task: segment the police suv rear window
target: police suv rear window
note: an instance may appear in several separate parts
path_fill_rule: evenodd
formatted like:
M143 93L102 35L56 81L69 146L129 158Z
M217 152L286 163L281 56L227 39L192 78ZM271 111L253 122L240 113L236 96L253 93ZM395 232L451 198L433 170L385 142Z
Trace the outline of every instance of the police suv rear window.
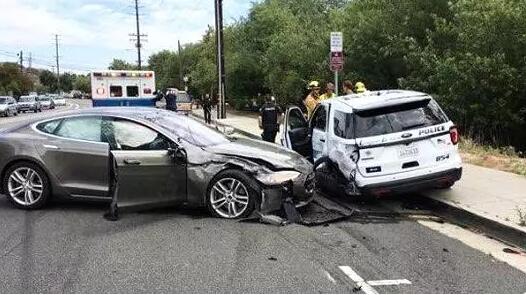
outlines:
M356 138L368 137L400 132L408 130L432 126L448 122L448 119L437 103L433 99L421 101L357 112L355 115L355 132Z

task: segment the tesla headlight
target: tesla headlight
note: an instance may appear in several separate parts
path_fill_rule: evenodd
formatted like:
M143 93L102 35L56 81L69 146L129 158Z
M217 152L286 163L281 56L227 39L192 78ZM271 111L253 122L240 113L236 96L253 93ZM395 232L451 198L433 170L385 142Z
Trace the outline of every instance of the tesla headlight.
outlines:
M270 185L278 185L290 180L293 180L302 174L300 172L289 170L284 171L272 172L258 179L265 184Z

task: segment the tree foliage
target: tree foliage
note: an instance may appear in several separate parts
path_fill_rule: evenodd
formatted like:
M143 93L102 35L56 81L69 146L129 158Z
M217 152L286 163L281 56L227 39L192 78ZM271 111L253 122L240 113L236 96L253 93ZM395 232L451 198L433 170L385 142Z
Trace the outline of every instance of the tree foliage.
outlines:
M115 58L112 61L108 67L109 70L136 70L137 68L138 67L134 65L129 63L124 60Z
M227 99L237 105L260 94L274 94L280 103L296 103L303 98L306 84L310 80L318 80L323 83L333 79L328 67L329 35L330 31L343 31L344 38L345 69L341 76L345 79L365 82L369 89L405 88L427 92L435 96L450 116L464 132L481 141L498 145L514 145L526 150L526 76L526 1L520 0L347 0L265 0L252 6L248 16L225 28L225 64L227 80ZM164 51L150 57L150 68L156 71L159 87L178 86L180 71L192 77L191 89L195 94L212 93L216 91L215 31L210 27L200 42L184 47L180 56L175 52Z
M28 92L32 89L33 83L28 75L20 71L19 65L14 63L0 63L0 95L10 95L19 96Z

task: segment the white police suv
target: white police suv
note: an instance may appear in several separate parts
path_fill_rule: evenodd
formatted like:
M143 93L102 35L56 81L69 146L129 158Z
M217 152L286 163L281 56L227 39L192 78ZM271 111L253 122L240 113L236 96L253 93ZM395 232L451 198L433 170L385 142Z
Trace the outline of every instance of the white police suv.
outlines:
M369 195L378 196L408 192L429 188L448 188L461 178L462 165L458 150L459 134L455 126L432 97L424 93L399 90L386 90L345 96L323 101L317 108L308 123L299 107L289 107L286 112L282 137L282 144L313 160L318 168L317 173L318 185L332 190L343 191L350 195Z

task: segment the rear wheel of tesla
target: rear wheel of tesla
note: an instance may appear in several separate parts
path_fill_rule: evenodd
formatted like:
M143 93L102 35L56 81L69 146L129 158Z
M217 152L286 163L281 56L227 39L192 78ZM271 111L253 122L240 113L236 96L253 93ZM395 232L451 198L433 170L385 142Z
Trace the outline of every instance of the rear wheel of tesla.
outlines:
M2 183L4 192L11 203L18 208L29 210L42 208L48 201L50 194L50 184L46 174L39 166L29 162L19 162L10 167L6 172Z
M255 188L259 187L257 183L251 178L242 172L237 170L225 170L214 177L210 184L207 194L206 202L207 208L213 216L229 219L234 219L243 218L249 216L254 209L256 200L258 193Z

